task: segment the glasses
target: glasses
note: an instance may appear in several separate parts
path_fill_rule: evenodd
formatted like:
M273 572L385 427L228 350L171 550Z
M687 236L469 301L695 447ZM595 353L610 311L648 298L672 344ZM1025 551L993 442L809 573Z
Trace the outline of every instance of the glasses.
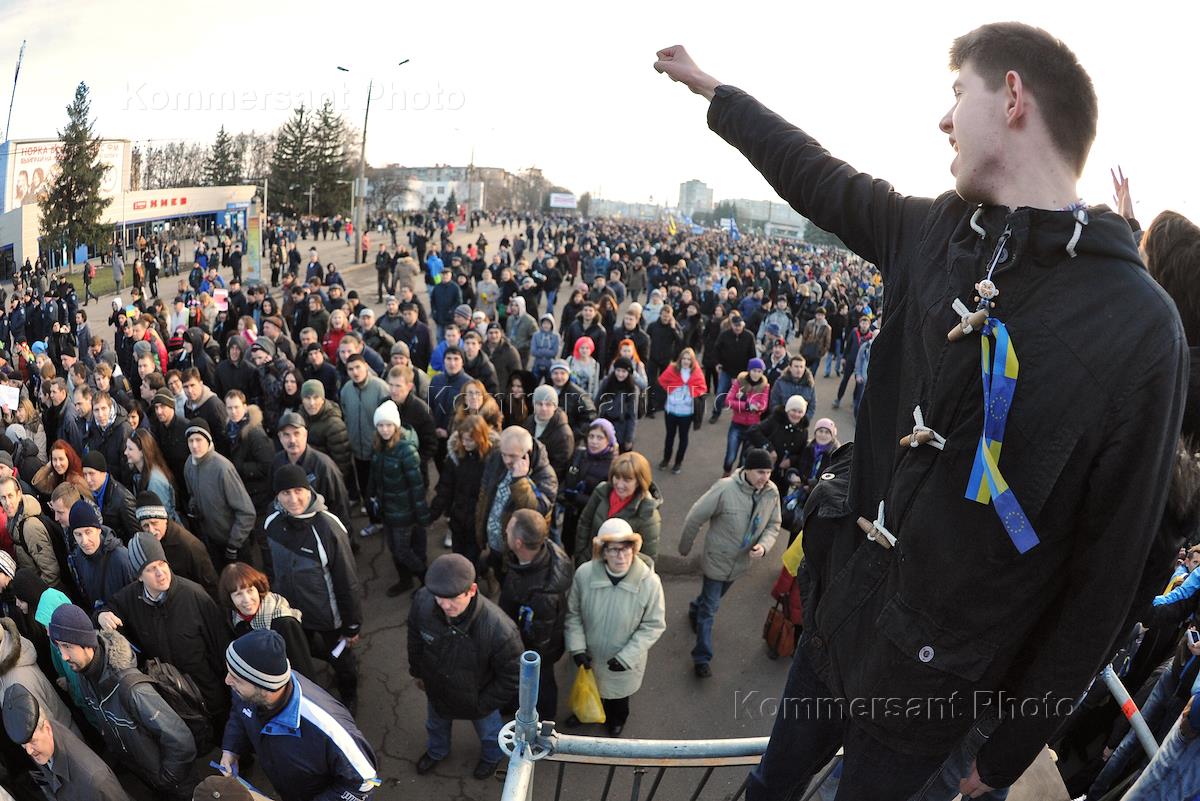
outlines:
M632 551L633 547L632 543L625 542L606 546L604 549L606 553L615 555L623 553L627 551Z

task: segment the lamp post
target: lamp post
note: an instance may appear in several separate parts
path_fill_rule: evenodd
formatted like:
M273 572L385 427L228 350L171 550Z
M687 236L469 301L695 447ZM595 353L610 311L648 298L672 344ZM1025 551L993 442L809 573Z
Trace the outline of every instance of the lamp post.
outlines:
M357 257L361 251L361 240L365 219L365 152L371 95L373 88L373 78L369 79L361 141L357 183L357 203L353 203L352 216L354 228L354 250L351 258ZM344 72L350 72L349 68L338 65L337 70ZM401 67L411 59L405 59L396 65Z

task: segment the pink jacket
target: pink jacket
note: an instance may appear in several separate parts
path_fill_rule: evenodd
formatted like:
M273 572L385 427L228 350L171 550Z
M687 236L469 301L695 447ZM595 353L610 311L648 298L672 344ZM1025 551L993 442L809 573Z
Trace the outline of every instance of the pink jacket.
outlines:
M747 372L743 372L738 375L730 389L726 400L727 404L732 410L732 422L743 425L753 425L759 423L769 408L769 383L764 377L757 386L750 383ZM752 403L756 407L753 411L750 407Z

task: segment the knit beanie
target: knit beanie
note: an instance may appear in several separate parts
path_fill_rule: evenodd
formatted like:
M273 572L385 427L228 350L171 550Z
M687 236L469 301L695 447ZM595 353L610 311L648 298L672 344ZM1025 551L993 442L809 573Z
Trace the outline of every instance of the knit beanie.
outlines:
M786 400L785 411L799 411L802 415L806 413L808 405L807 399L800 395L793 395Z
M558 394L554 387L544 384L535 388L532 394L533 402L536 403L544 402L553 403L557 405L558 401Z
M64 642L88 648L98 648L98 642L97 633L90 618L84 610L73 604L62 604L54 610L48 628L49 639L53 642Z
M98 528L102 527L102 517L94 504L82 498L72 505L69 515L69 528L72 530L83 527Z
M98 472L107 473L108 469L107 461L103 453L98 450L90 450L82 457L82 467L92 469Z
M604 418L598 418L589 425L589 431L593 428L600 428L604 433L610 446L615 447L617 443L615 428L611 421Z
M148 490L139 493L136 499L136 517L139 523L147 519L160 519L165 520L170 519L165 506L157 494Z
M17 571L17 566L13 556L6 551L0 550L0 571L11 579L14 578Z
M761 448L751 448L746 454L744 466L746 470L771 469L774 467L773 460L769 452Z
M277 495L281 492L290 489L302 488L311 490L311 485L303 468L293 464L288 464L277 470L274 477L272 487L273 493Z
M176 397L165 387L158 390L152 398L152 406L164 405L171 407L175 407L176 403Z
M255 629L230 642L225 653L226 663L231 673L259 688L271 691L277 691L288 685L291 679L291 668L287 658L285 641L280 634L272 630Z
M325 399L326 395L324 385L321 381L314 379L310 379L303 382L301 389L301 399L306 398L315 397Z
M205 419L199 417L188 420L188 426L185 433L185 439L197 433L207 439L210 445L213 443L213 438L209 424Z
M837 435L837 427L833 420L829 418L822 418L817 420L813 428L814 431L821 428L826 428L835 438Z
M761 370L765 370L765 362L759 358L753 358L748 361L747 370L752 370L756 369Z
M140 532L129 541L128 548L129 559L135 575L140 575L143 569L149 564L156 561L166 561L165 552L160 542L154 535L147 532Z
M20 568L15 573L10 584L10 589L15 597L28 605L32 611L36 611L39 602L44 592L49 588L34 568Z
M389 399L378 406L374 412L373 423L376 427L381 423L390 423L398 428L401 426L401 420L400 415L395 403Z

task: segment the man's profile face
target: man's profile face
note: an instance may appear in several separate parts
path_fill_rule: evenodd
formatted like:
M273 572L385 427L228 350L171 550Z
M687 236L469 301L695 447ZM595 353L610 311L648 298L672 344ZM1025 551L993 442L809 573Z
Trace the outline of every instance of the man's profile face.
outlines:
M1004 115L1005 100L1003 91L989 89L972 64L963 64L953 83L954 103L939 122L939 129L948 136L955 153L950 166L950 173L956 178L956 192L966 200L973 202L992 202L999 156L1002 147L1001 136L1007 125Z

